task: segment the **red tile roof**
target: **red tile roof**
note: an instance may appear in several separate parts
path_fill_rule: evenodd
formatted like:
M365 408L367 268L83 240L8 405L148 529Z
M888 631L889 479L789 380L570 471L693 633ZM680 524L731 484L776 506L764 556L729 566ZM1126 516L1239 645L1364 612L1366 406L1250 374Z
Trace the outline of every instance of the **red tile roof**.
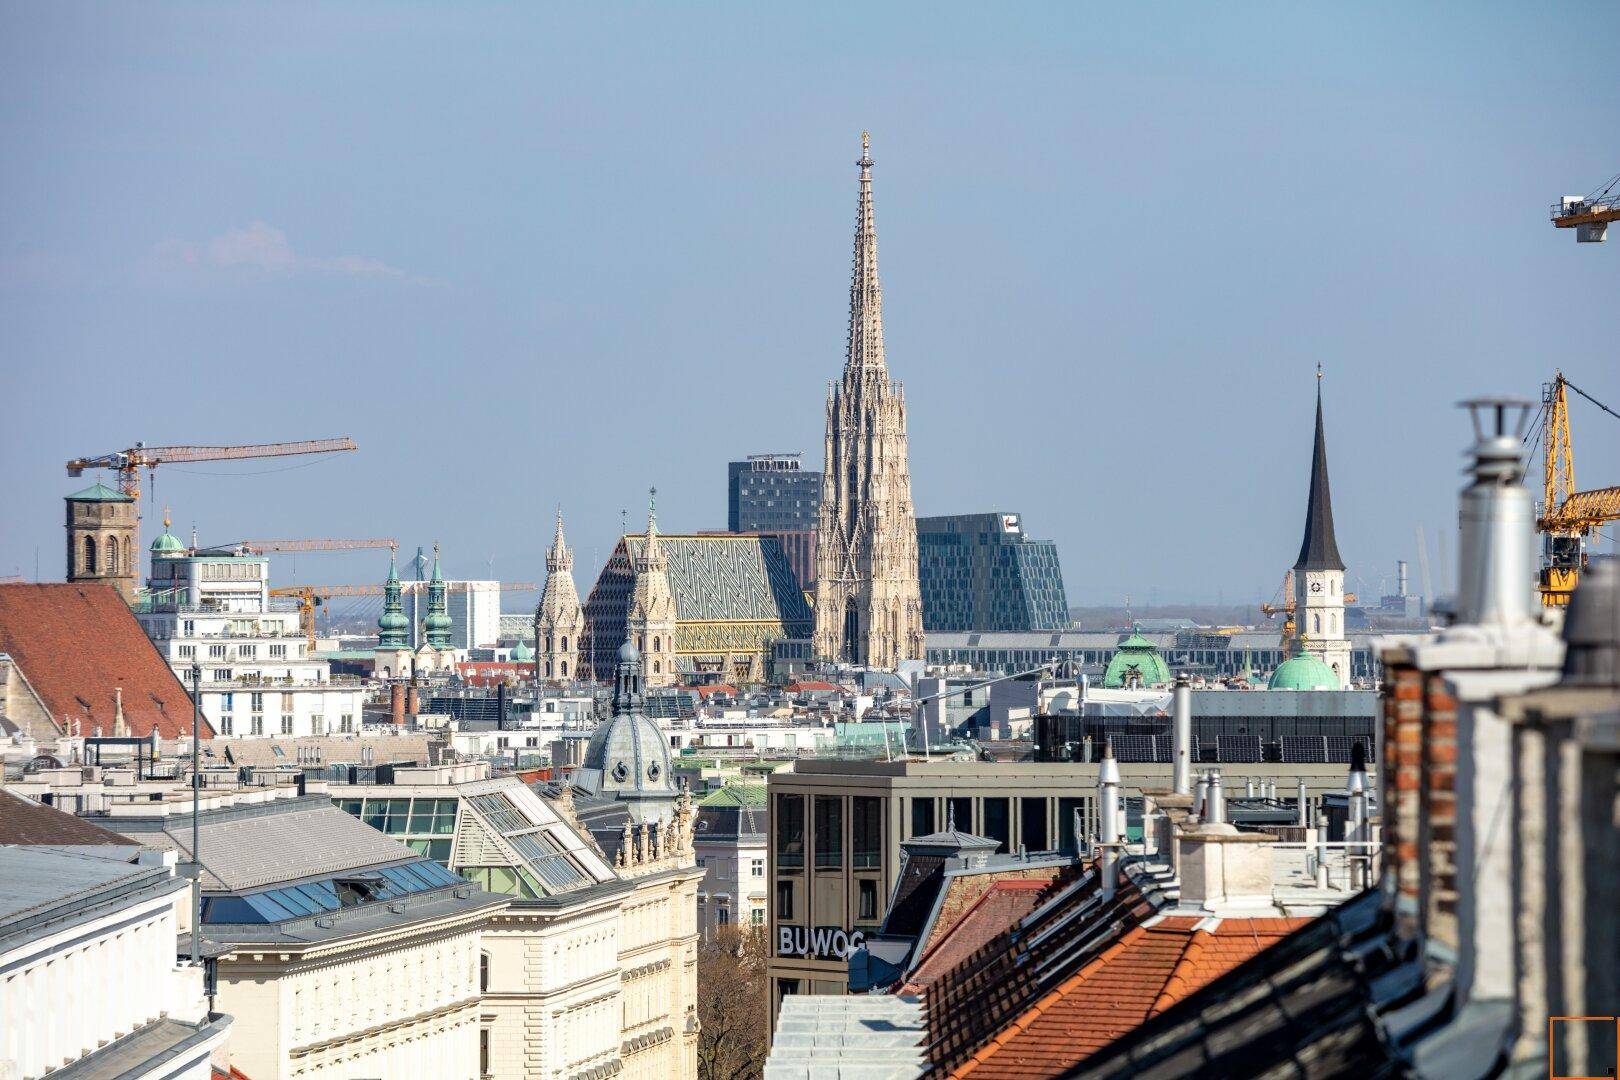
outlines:
M919 948L919 959L905 982L896 992L909 995L922 993L927 987L1033 911L1046 894L1058 869L1052 866L1042 877L992 880L958 915L948 909L953 899L951 893L961 885L965 889L978 875L953 880L942 905L940 917L929 937Z
M735 686L723 684L711 684L699 685L691 688L701 699L714 694L722 693L735 696L738 692Z
M113 735L116 689L122 690L122 710L131 736L148 737L155 727L164 739L190 735L193 705L185 688L147 636L125 602L111 586L99 583L0 585L0 652L10 653L58 726L77 719L82 735ZM201 734L210 739L214 733L204 719Z
M1194 916L1167 916L1136 925L1061 983L1032 1004L968 1058L949 1072L951 1077L1042 1079L1067 1071L1093 1053L1313 921L1305 918L1204 919Z
M789 693L832 691L837 691L841 689L838 685L823 681L810 680L790 683L785 686L784 690Z

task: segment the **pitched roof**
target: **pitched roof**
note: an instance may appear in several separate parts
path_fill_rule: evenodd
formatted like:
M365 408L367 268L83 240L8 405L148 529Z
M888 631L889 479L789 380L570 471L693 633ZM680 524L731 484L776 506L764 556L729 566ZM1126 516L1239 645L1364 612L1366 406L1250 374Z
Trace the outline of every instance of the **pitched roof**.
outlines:
M1312 921L1304 918L1202 919L1196 916L1165 916L1136 926L1027 1008L950 1074L954 1077L1046 1078L1061 1073Z
M132 840L69 813L37 803L0 789L0 845L37 846L132 846Z
M0 585L0 652L10 653L58 726L78 718L83 735L112 735L114 727L115 691L121 689L123 714L131 735L147 738L155 727L165 739L191 734L192 701L177 676L158 652L122 598L111 586L100 583ZM205 719L201 728L204 739L214 735Z
M743 534L659 535L659 542L668 559L668 577L676 604L677 619L682 622L738 620L800 623L812 621L810 609L775 536ZM634 534L621 539L631 561L641 557L645 537Z
M917 994L1031 913L1044 896L1059 868L1055 866L1046 868L1042 876L1030 878L998 878L993 874L964 875L952 879L947 885L933 929L917 950L919 958L912 966L897 994Z
M766 802L766 783L757 781L730 781L703 797L698 804L703 807L752 806L764 806Z
M90 487L65 497L70 501L97 501L130 502L134 501L131 497L97 482Z
M1345 567L1336 544L1329 484L1321 396L1318 388L1313 454L1305 530L1295 570L1333 570L1344 571Z

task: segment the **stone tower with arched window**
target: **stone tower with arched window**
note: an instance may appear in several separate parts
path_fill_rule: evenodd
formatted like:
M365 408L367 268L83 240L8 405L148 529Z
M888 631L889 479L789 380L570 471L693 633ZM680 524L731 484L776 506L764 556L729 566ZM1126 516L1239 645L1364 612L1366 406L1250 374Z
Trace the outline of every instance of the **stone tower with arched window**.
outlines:
M648 526L645 541L631 561L635 579L626 622L627 635L640 657L642 678L645 685L651 687L670 685L677 681L675 638L677 617L676 606L668 575L668 558L658 538L654 501L650 496Z
M66 581L71 582L101 581L112 585L128 603L134 604L137 592L139 518L135 499L98 483L91 487L66 497Z
M557 511L554 541L547 555L547 579L535 616L535 661L537 678L542 680L567 681L579 677L577 661L585 621L572 572L572 554L565 541L561 507Z

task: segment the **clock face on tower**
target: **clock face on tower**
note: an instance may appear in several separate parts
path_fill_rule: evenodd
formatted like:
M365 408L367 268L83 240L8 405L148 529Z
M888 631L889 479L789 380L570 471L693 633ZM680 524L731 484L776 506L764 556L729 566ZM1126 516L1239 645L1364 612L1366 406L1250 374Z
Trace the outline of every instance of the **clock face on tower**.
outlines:
M1312 593L1319 593L1322 589L1322 583L1318 581L1311 583L1309 587Z

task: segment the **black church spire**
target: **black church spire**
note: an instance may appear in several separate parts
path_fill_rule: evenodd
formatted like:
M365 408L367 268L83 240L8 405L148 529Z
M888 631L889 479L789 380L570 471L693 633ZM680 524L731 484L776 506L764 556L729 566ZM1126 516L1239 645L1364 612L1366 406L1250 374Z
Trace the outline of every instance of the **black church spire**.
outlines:
M1345 567L1337 547L1333 519L1326 452L1320 382L1321 374L1319 370L1313 455L1306 522L1301 549L1294 567L1295 571L1343 571Z

